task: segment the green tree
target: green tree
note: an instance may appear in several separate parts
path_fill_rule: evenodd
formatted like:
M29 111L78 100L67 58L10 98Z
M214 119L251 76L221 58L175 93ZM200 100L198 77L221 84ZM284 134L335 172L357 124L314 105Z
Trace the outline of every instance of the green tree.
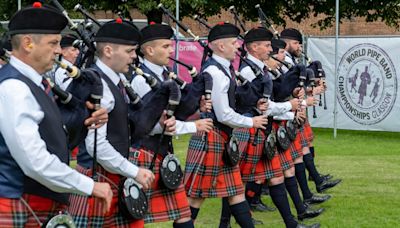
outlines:
M271 21L275 24L285 26L285 17L300 23L303 20L312 16L316 16L323 15L323 18L314 24L322 29L332 26L335 20L335 0L288 0L284 1L258 0L180 0L180 13L181 17L199 14L205 17L211 16L220 13L222 9L228 9L231 5L235 5L238 12L247 20L257 21L257 10L254 6L258 3ZM370 22L379 20L384 22L389 26L399 29L400 7L400 0L340 0L340 15L341 20L356 17L365 17L366 21ZM74 6L78 3L82 4L88 11L101 10L111 10L114 12L121 12L124 17L129 17L129 9L136 8L141 12L147 16L149 20L159 22L162 20L162 14L157 8L159 1L147 0L58 0L71 13ZM2 0L0 3L0 20L8 20L13 13L17 10L17 4L15 0ZM175 0L161 0L162 3L174 13L175 8ZM34 1L22 0L23 5L31 4ZM51 2L49 0L43 2Z

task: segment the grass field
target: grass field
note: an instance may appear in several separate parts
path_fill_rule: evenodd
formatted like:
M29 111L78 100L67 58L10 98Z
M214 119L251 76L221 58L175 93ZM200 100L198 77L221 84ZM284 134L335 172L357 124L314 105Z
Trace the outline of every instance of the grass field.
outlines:
M339 130L337 139L333 139L332 130L328 129L314 129L316 137L314 142L316 151L316 164L321 173L329 173L344 180L338 186L326 192L334 197L322 205L326 210L320 217L306 221L307 225L312 222L320 222L323 227L400 227L400 142L400 133L347 131ZM218 227L221 205L221 199L209 199L203 204L196 222L196 227L212 228ZM280 228L284 226L278 212L268 212L264 213L255 213L254 217L265 223L256 227L275 227ZM175 150L180 159L184 163L189 136L174 140ZM145 227L172 227L171 222L165 223L149 224ZM264 197L263 201L272 206L270 197ZM309 182L310 187L315 191L314 182ZM232 227L238 227L232 218ZM293 206L291 211L295 214Z

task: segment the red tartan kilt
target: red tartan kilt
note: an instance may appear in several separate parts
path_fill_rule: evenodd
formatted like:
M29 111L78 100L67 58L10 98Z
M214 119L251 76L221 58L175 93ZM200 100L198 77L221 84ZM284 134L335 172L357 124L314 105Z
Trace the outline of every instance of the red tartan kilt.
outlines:
M247 141L239 141L240 144L247 144L243 146L240 145L239 148L244 148L239 165L243 183L258 180L263 180L281 176L282 174L282 170L278 159L278 164L276 164L276 159L272 159L272 161L267 160L266 158L262 158L263 154L265 135L263 131L259 131L258 137L259 138L255 139L255 135L257 130L254 128L242 128L234 130L234 134L238 134L246 132L249 136ZM256 144L254 147L253 144L254 140L256 140Z
M33 228L39 228L40 226L26 206L23 203L20 199L0 198L0 227L3 228L24 227ZM52 217L58 214L58 212L66 210L67 206L47 198L29 194L24 194L22 196L38 217L41 222L45 223Z
M293 167L294 166L292 156L291 154L291 150L293 142L292 142L290 147L285 151L280 153L278 152L279 159L282 170L287 170ZM273 123L273 128L275 131L276 132L281 125L283 125L285 126L287 121L285 120L284 120L280 122L282 123L274 122Z
M185 191L183 183L175 190L170 190L163 186L162 180L160 178L160 164L163 158L160 154L158 154L153 171L155 176L155 180L152 185L151 189L146 190L146 194L148 198L149 205L148 212L145 217L145 223L162 222L166 221L175 220L182 218L190 217L191 213L189 203ZM144 150L145 149L131 150L128 160L140 167L149 168L153 157L153 152Z
M267 174L265 179L270 179L279 177L283 176L283 170L284 170L281 164L279 153L275 149L275 154L272 160L265 159L264 161L266 169L266 172ZM263 179L259 179L257 180L261 180ZM257 166L258 168L258 163ZM256 169L257 171L257 168Z
M300 130L301 134L301 141L302 147L310 147L312 142L314 138L314 135L311 127L308 121L308 119L301 128Z
M295 140L291 143L290 148L288 149L290 152L291 156L293 160L293 161L298 158L302 156L303 156L302 148L303 148L301 141L301 137L300 130L297 130L296 136Z
M189 143L185 169L185 188L188 196L191 197L203 198L226 197L244 194L244 189L238 165L231 167L224 164L222 157L225 149L224 145L228 138L226 134L215 127L207 134L207 151L204 151L205 148L204 133L197 133L193 135Z
M129 220L125 218L119 213L118 202L118 187L121 177L120 175L110 173L100 166L98 166L98 182L106 182L110 184L113 194L110 211L103 215L103 210L105 203L101 199L94 197L75 194L71 194L70 199L70 205L68 211L74 219L74 221L77 227L144 227L144 220ZM92 169L86 169L81 166L77 165L76 170L81 173L88 176L92 177Z

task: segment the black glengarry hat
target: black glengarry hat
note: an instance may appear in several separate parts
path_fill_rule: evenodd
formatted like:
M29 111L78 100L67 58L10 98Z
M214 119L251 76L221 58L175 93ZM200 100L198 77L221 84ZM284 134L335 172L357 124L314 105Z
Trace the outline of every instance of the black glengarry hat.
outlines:
M302 34L297 29L291 28L286 28L288 29L284 29L281 33L281 39L287 39L296 40L300 42L300 44L302 44L303 38L302 39Z
M244 37L244 43L250 43L256 41L271 41L273 37L273 33L267 29L263 27L256 27L258 28L254 28L248 31Z
M229 38L235 38L240 34L240 30L234 25L229 23L225 23L223 22L214 26L210 31L208 37L208 42L211 42L218 39Z
M73 46L73 42L74 44L75 40L79 40L79 38L73 34L64 34L66 35L62 35L62 38L60 42L60 46L63 48Z
M280 48L281 49L285 49L287 44L286 43L286 42L280 39L274 39L276 38L272 39L271 43L273 51L272 54L277 54Z
M95 36L94 40L97 42L105 42L118 44L129 45L135 45L140 43L142 37L140 31L131 23L118 18L118 19L108 22L101 26Z
M143 44L150 41L161 39L171 39L173 36L174 32L172 28L168 25L161 24L157 24L153 22L149 22L151 23L145 27L141 30L143 37L141 44Z
M48 7L44 6L39 2L35 2L31 7L27 7L16 12L12 17L8 25L10 35L23 34L58 34L65 28L68 23L67 18L60 12L55 9Z

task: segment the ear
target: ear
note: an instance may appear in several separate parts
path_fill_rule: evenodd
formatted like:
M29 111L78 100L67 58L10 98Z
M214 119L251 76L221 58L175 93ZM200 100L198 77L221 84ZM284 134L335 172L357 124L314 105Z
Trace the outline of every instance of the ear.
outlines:
M34 43L32 37L28 35L24 35L21 39L21 43L20 48L26 52L30 53L32 50L37 44Z
M151 56L152 58L155 54L155 49L152 47L154 46L148 45L145 47L147 55Z
M107 58L112 58L113 52L113 48L109 45L105 45L103 49L103 55Z
M221 41L219 42L217 42L217 46L220 51L223 52L224 52L225 48L225 43Z

